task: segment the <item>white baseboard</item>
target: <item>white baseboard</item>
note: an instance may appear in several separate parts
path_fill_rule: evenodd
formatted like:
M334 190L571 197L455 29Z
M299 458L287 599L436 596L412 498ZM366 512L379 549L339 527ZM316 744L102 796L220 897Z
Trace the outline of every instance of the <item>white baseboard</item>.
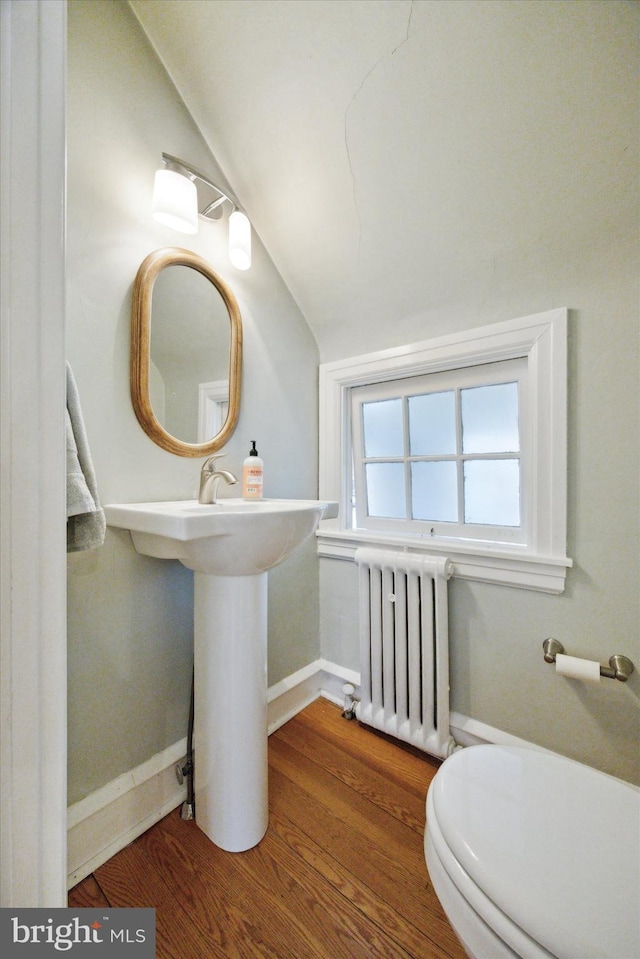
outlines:
M532 742L516 737L501 730L455 712L450 712L450 726L451 734L458 744L465 746L487 743L520 747L548 753L551 751Z
M68 808L67 819L67 863L69 888L79 882L180 804L186 799L186 785L178 783L175 771L176 763L184 759L186 752L186 737L128 773L124 774Z
M174 767L186 757L186 738L68 808L68 882L69 888L82 880L186 799L186 784L178 785ZM268 733L272 733L312 702L321 696L339 705L343 704L343 685L350 682L356 689L356 698L359 694L360 675L356 672L321 658L269 688L268 694ZM458 713L451 713L451 733L456 741L464 746L485 742L541 748Z
M276 730L317 698L321 696L339 705L343 704L343 695L342 688L345 683L350 683L358 689L361 676L354 671L322 659L319 659L270 688L268 692L268 729L269 735Z

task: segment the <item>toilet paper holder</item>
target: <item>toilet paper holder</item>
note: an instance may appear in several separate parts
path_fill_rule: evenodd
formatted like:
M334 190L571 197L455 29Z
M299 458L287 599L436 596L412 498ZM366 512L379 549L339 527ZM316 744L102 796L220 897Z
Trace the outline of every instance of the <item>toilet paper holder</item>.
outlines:
M600 665L600 675L607 678L617 679L621 682L626 682L634 670L634 663L624 655L616 654L609 658L609 666ZM543 643L544 660L548 663L555 663L557 654L564 654L565 651L563 645L557 640L553 638L546 638Z

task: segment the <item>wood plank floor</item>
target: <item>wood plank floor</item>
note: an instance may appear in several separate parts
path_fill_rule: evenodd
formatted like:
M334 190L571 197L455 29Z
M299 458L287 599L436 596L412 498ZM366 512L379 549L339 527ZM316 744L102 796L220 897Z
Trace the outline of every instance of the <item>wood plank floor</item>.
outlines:
M69 892L70 906L156 907L157 959L266 959L465 959L465 955L445 917L429 881L423 854L425 795L439 763L409 751L356 723L343 720L339 708L320 698L269 738L270 827L263 841L251 851L233 854L217 849L193 822L182 821L175 810Z

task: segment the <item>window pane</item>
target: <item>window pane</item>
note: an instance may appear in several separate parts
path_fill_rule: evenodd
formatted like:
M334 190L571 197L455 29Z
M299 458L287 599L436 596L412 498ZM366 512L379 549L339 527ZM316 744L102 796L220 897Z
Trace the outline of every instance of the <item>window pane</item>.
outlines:
M404 467L402 463L371 463L366 465L366 474L368 515L373 516L395 518L406 518Z
M412 455L431 455L456 454L455 392L450 391L413 396L409 398L409 418L410 450Z
M465 523L471 523L517 527L520 523L520 503L519 461L514 459L502 460L478 460L465 462L464 471Z
M396 399L364 403L362 407L365 453L365 457L402 456L404 452L402 412L402 399Z
M481 453L514 452L519 451L518 406L518 383L506 383L497 385L471 388L461 390L463 445L463 453Z
M435 521L458 522L457 471L455 461L412 462L412 514L414 519Z

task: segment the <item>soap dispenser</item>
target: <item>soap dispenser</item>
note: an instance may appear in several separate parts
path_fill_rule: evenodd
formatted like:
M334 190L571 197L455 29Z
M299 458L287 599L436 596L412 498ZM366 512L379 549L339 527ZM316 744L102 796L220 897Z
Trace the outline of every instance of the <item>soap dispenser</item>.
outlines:
M261 499L263 494L263 461L259 456L256 446L256 441L251 441L252 447L247 458L243 461L242 494L244 499L249 500L254 500Z

